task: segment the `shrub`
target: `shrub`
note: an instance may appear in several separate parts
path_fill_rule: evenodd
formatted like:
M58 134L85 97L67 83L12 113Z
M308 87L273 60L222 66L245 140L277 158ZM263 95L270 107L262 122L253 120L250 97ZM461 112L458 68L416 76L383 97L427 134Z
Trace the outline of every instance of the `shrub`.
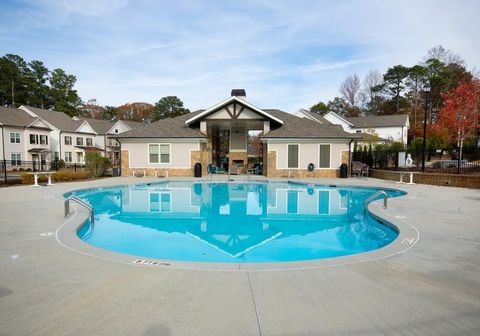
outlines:
M58 169L61 169L65 168L66 165L64 160L62 159L61 158L58 162Z
M104 175L106 170L110 167L110 161L108 158L104 157L98 152L93 152L89 151L91 152L86 152L85 157L85 164L87 169L91 172L92 176L99 177L103 176Z

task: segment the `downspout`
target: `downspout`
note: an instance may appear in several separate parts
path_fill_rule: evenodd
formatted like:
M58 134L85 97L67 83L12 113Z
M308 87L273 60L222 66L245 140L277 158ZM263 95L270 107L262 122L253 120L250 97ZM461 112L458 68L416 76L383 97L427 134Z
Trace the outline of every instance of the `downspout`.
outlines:
M119 168L118 166L119 170L119 176L122 176L122 156L121 143L118 138L114 138L119 144ZM113 153L113 157L114 159L114 155Z
M5 183L6 184L8 183L7 178L6 162L5 155L5 143L4 132L4 128L3 124L1 125L2 131L2 141L3 163Z
M349 146L349 150L348 169L347 178L351 176L351 170L352 154L352 146L351 146L354 140L352 139L350 139Z
M59 162L62 158L61 151L61 137L62 131L59 131Z

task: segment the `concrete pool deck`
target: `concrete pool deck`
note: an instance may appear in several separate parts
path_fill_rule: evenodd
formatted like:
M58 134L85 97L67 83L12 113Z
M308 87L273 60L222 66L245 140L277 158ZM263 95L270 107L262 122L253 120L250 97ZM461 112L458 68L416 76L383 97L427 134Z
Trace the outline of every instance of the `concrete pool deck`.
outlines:
M55 231L64 223L62 194L67 191L90 187L160 181L152 178L112 178L85 182L64 183L42 188L25 186L0 188L0 335L349 335L480 335L480 190L416 185L403 185L376 179L337 179L307 180L330 184L342 184L396 188L407 191L409 195L389 200L388 210L377 209L386 220L403 222L418 229L420 237L416 244L400 253L385 258L360 260L323 267L270 271L244 270L208 271L126 264L85 255L64 247L56 240Z

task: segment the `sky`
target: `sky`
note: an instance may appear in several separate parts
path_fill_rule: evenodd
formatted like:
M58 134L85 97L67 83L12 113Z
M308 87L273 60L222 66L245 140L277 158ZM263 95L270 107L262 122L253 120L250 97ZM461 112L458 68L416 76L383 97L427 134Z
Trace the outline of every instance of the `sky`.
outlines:
M192 110L209 107L228 97L232 88L245 88L247 100L260 108L277 108L290 112L309 107L319 101L327 101L338 95L341 82L349 75L356 73L362 78L371 70L385 71L388 67L398 64L410 66L419 62L430 48L439 44L463 56L468 69L480 68L480 19L480 1L405 0L397 1L352 0L320 1L274 1L254 0L232 1L62 0L0 0L0 56L9 53L18 54L28 61L41 59L50 70L59 67L77 77L76 89L84 102L94 97L99 104L116 106L129 102L141 101L153 103L165 96L176 95Z

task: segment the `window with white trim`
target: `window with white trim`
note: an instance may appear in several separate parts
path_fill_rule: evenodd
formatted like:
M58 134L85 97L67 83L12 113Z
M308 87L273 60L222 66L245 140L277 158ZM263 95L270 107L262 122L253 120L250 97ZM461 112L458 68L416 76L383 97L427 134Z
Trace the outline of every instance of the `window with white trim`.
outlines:
M11 153L11 165L14 166L16 165L19 166L21 165L21 154L19 153Z
M65 152L65 162L72 162L72 152Z
M331 150L330 148L330 144L320 144L319 149L320 153L319 154L319 168L330 168L330 154Z
M20 133L16 132L11 132L10 135L10 142L13 143L20 143Z
M76 145L79 146L83 146L83 138L81 137L77 137L76 140Z
M65 135L64 140L65 145L71 145L72 143L72 137L70 136L66 136Z
M170 145L168 144L150 144L149 147L149 163L170 163Z
M30 137L30 144L36 144L36 139L35 134L30 134L29 139Z
M157 163L159 162L159 158L158 145L154 144L150 144L149 147L149 162L152 163Z
M45 135L40 135L40 144L48 144L48 137Z
M160 162L163 163L170 163L170 145L166 144L160 144Z
M86 145L90 147L94 146L93 145L93 141L92 138L87 138L86 141Z
M287 155L287 167L290 168L298 168L298 164L299 146L298 144L288 144Z

